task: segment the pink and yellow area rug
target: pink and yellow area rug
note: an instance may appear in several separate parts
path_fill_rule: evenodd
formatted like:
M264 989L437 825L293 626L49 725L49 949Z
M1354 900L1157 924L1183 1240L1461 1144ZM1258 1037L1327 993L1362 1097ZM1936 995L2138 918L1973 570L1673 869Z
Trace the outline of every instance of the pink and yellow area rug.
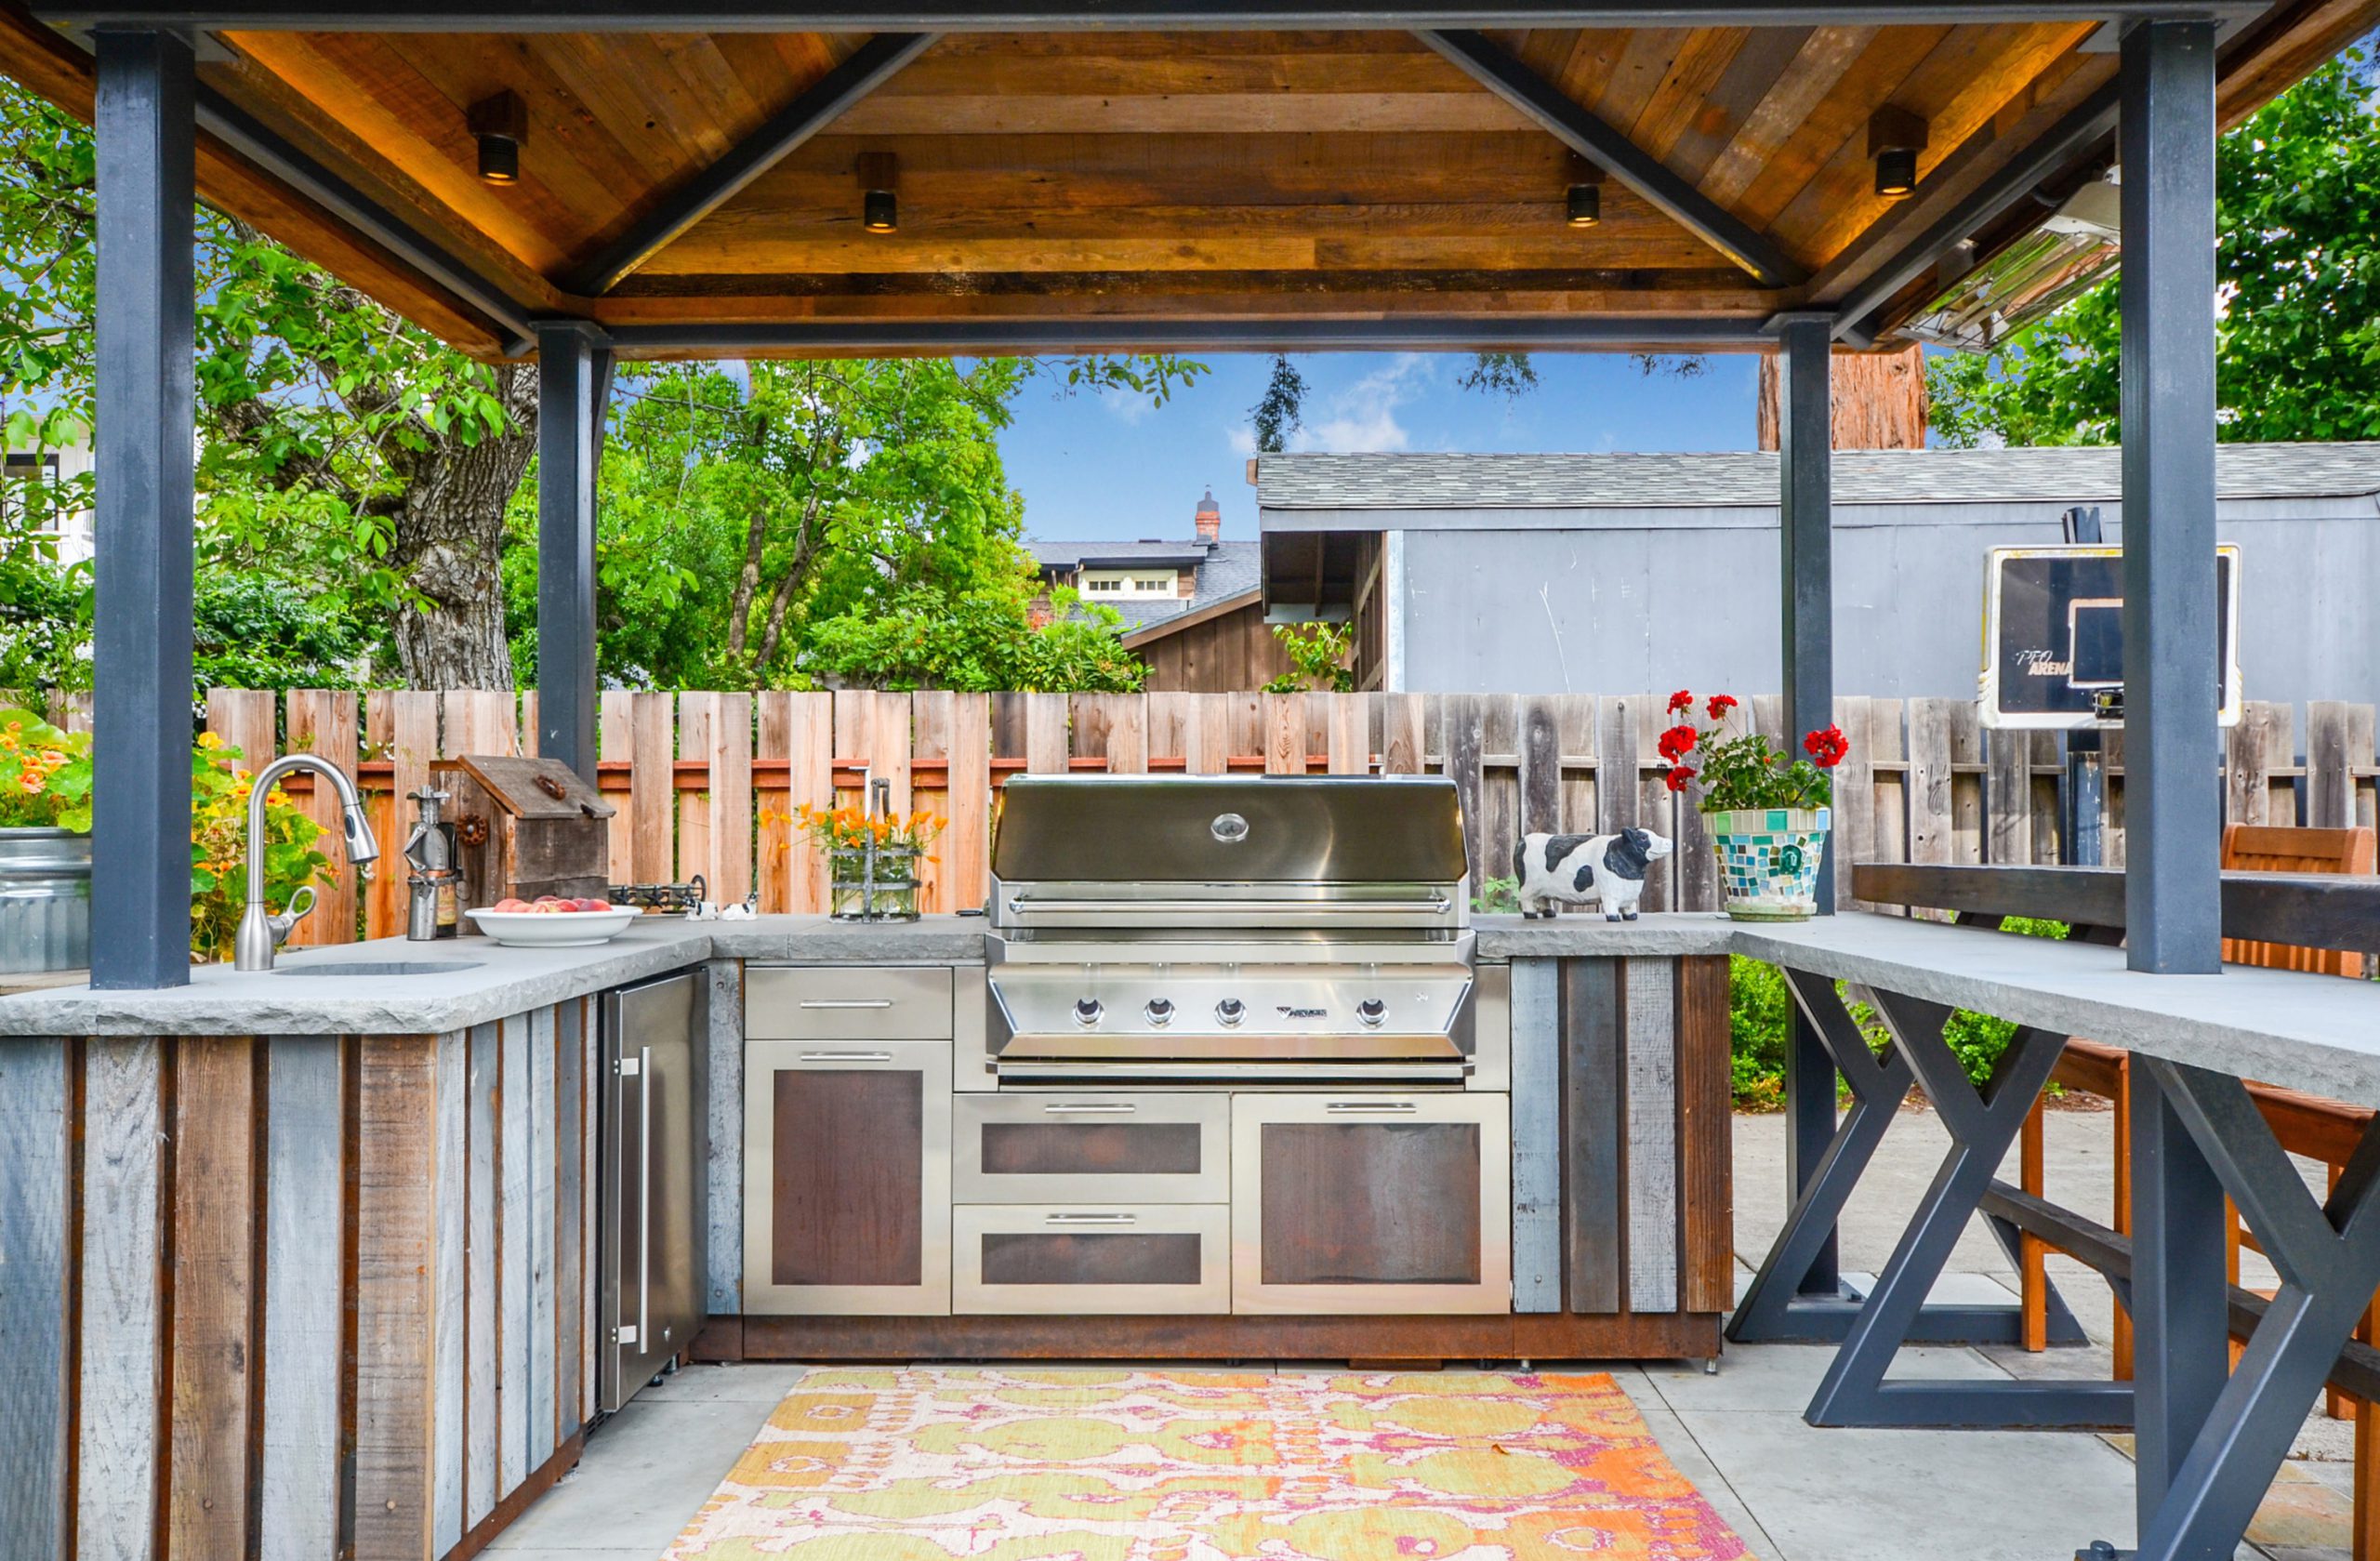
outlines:
M1608 1375L1305 1374L1073 1369L819 1369L785 1400L665 1561L1525 1561L1581 1556L1673 1561L1731 1561L1748 1550L1658 1448L1638 1411Z

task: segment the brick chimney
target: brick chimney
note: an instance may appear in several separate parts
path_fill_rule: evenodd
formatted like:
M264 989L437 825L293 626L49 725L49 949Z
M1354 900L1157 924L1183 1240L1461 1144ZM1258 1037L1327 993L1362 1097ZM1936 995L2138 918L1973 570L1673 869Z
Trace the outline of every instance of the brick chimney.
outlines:
M1222 521L1219 507L1209 487L1196 510L1195 523L1197 540L1210 546L1219 542Z

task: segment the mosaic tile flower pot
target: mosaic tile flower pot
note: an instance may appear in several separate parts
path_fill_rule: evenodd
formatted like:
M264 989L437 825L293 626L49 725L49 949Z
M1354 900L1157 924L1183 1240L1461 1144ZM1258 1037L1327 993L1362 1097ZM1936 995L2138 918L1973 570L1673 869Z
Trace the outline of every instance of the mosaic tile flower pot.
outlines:
M1816 915L1816 887L1831 822L1831 809L1712 810L1703 814L1712 839L1727 914L1739 919L1769 921L1800 920Z

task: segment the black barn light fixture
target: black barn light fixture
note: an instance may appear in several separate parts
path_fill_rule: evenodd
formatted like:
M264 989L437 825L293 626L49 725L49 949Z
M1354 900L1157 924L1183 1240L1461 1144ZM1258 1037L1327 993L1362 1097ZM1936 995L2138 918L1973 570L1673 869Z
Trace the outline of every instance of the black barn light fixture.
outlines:
M1874 190L1877 196L1897 200L1911 194L1916 187L1918 154L1928 143L1928 127L1925 121L1911 112L1888 105L1874 112L1868 126L1868 150L1875 166Z
M1569 159L1568 182L1566 197L1566 225L1574 229L1592 228L1601 221L1600 190L1605 178L1605 170L1574 152Z
M897 183L897 158L891 152L862 152L857 161L857 175L863 191L862 219L866 232L887 234L898 231Z
M520 176L520 149L527 137L526 105L518 94L505 89L477 102L469 110L468 126L477 143L477 168L480 179L492 185L508 186L517 183Z

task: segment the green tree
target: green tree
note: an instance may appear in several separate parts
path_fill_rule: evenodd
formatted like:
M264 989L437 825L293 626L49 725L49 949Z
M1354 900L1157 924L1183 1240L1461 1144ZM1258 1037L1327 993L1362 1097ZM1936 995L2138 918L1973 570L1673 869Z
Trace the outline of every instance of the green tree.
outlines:
M2297 84L2220 139L2217 157L2218 284L2222 313L2217 352L2218 435L2248 442L2380 439L2380 127L2362 51L2351 49ZM2107 443L2120 438L2120 320L2118 284L2110 278L2055 313L2019 330L1988 352L1939 354L1928 365L1933 430L1948 444L1969 446L1995 439L2013 444Z

